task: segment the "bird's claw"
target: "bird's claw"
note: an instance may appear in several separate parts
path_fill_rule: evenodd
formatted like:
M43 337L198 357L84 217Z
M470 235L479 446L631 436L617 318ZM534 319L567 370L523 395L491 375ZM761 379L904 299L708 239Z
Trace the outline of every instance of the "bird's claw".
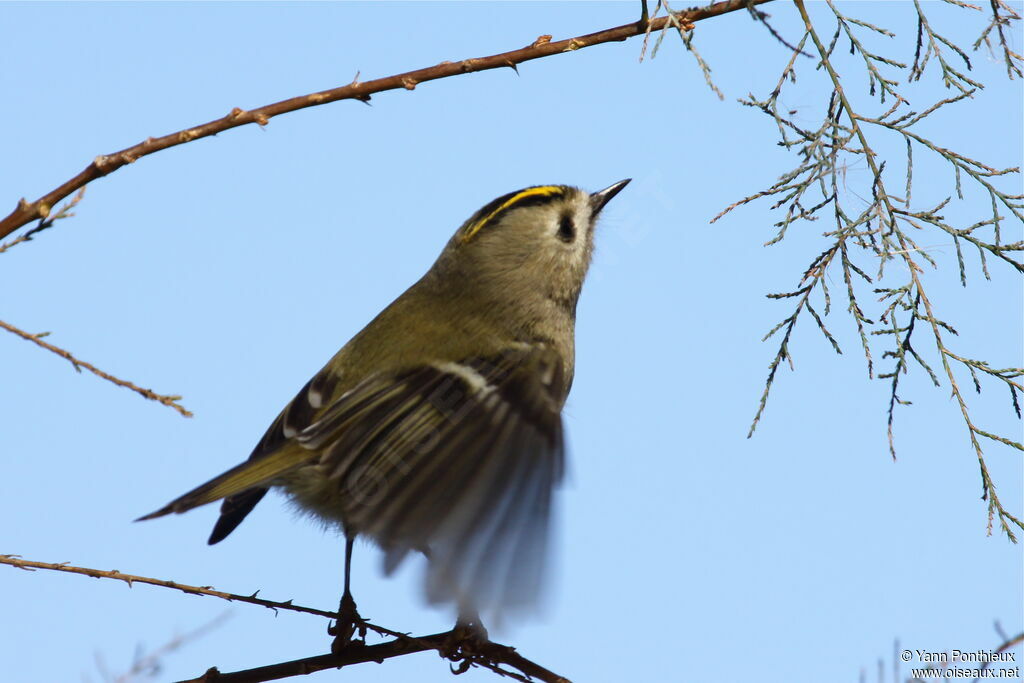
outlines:
M440 650L441 655L458 665L451 666L452 673L457 675L466 672L471 667L474 660L482 656L486 644L490 643L487 630L478 619L470 620L463 620L459 619Z
M331 647L331 652L337 654L351 646L364 645L367 631L367 622L358 614L355 603L351 596L346 594L342 599L339 607L337 619L334 624L328 627L328 634L334 637ZM357 633L360 640L352 640Z

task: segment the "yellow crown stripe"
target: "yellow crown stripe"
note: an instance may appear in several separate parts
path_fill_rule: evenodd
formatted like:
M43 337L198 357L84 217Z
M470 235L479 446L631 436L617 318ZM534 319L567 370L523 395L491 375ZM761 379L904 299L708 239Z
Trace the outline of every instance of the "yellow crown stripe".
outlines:
M525 189L515 194L491 212L468 227L462 238L463 243L469 242L478 232L498 215L520 201L530 197L543 197L563 194L564 190L561 186L539 186Z

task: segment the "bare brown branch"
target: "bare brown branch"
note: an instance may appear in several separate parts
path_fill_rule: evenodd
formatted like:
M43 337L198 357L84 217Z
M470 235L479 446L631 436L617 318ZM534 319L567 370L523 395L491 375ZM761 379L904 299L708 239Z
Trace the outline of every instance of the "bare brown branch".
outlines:
M140 387L129 381L118 378L104 371L85 361L80 360L66 350L48 343L42 339L47 333L32 334L0 320L0 327L49 351L69 361L79 373L83 368L103 379L122 387L127 388L150 400L155 401L172 408L185 417L192 417L193 414L177 402L182 398L176 395L164 395L156 393L149 389Z
M209 122L145 141L112 154L98 156L83 171L33 202L21 199L14 211L0 221L0 238L5 237L18 228L34 220L47 217L54 204L85 185L143 157L168 148L220 133L233 128L253 123L264 127L272 117L306 108L348 99L368 102L372 94L392 90L412 90L423 82L493 69L511 67L529 61L605 43L622 41L646 32L660 30L674 21L684 25L765 3L771 0L728 0L700 8L691 9L647 22L636 22L560 41L538 40L523 48L485 57L467 59L456 62L443 62L437 65L365 82L354 81L347 85L292 98L247 111L236 107L223 117Z
M238 683L276 680L369 661L381 662L385 659L434 649L449 660L458 663L463 670L473 666L483 666L501 675L524 681L534 678L549 683L568 683L568 679L556 674L518 654L514 648L497 643L466 638L457 629L443 633L419 637L412 636L363 621L369 630L394 639L380 644L364 645L358 640L339 653L322 655L231 673L220 673L214 667L192 681L210 683L214 681ZM282 602L220 591L208 586L195 586L167 580L122 573L116 570L102 570L61 563L53 563L25 560L16 555L0 555L0 563L28 571L41 569L71 573L97 578L117 579L131 585L138 583L173 589L189 594L212 596L232 602L241 602L269 608L310 614L334 620L338 617L337 613L293 604L290 600ZM503 665L512 667L523 673L525 677L503 668Z
M382 662L387 659L435 649L450 661L462 663L454 672L463 672L473 665L482 666L502 675L523 681L538 680L548 683L571 683L567 679L521 656L511 647L488 641L482 642L458 641L458 632L452 631L419 637L399 637L381 644L369 645L353 644L341 652L310 657L236 672L222 673L214 667L198 677L179 683L255 683L305 675L328 669L368 662ZM503 668L502 665L513 667L524 673L525 677Z

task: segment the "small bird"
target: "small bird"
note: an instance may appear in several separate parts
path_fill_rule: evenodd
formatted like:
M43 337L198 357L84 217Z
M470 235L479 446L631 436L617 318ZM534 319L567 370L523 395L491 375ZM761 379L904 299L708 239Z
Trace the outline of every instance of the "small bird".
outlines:
M359 620L349 579L353 541L361 535L383 548L385 573L391 573L411 551L427 555L426 594L430 602L456 605L461 623L480 626L480 612L496 617L535 606L545 571L554 494L564 475L564 444L561 413L574 377L576 307L593 250L595 222L604 206L630 182L628 178L594 194L565 185L533 186L498 197L478 210L456 232L428 272L360 331L303 387L270 426L247 460L139 520L187 511L223 498L219 517L208 542L219 543L237 527L272 486L282 489L299 508L341 529L346 538L344 593L335 632L346 642Z

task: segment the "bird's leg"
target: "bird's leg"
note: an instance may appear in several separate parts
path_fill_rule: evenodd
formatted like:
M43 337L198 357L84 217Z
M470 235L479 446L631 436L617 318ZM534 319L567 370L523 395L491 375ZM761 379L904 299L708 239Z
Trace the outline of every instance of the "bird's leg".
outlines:
M344 591L338 609L338 617L334 625L328 627L328 633L335 637L330 649L336 653L351 645L353 636L358 632L360 638L365 639L367 629L364 620L357 612L356 605L351 593L350 586L351 561L354 543L355 535L346 533L346 539L344 581Z
M648 5L647 0L641 0L641 17L638 23L642 29L646 30L648 26L649 22L649 18Z

